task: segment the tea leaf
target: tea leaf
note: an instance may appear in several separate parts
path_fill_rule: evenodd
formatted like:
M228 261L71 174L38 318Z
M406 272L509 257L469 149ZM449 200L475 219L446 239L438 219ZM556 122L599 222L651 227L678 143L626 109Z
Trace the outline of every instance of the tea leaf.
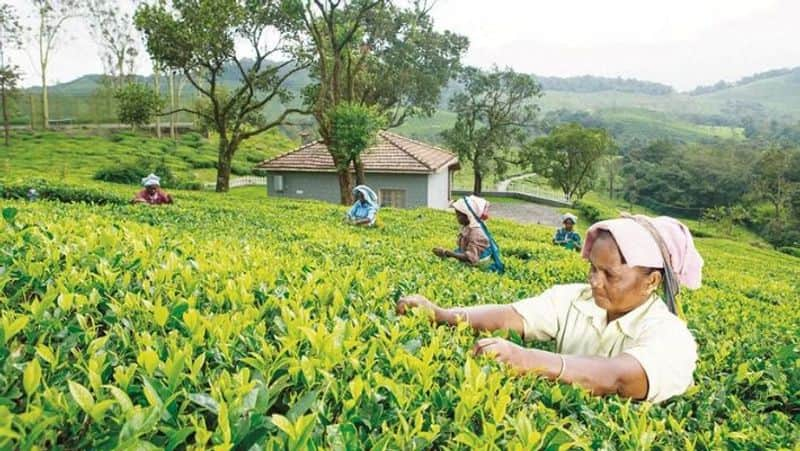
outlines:
M73 381L68 381L69 390L73 399L85 413L91 415L95 402L94 398L90 392L82 385Z
M40 383L42 374L41 368L37 359L35 358L26 365L23 376L23 386L26 393L30 396L38 387Z

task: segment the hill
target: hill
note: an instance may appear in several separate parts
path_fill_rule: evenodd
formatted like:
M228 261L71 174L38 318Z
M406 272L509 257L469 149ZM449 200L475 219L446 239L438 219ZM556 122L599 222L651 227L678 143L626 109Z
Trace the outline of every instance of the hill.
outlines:
M667 85L637 80L588 76L564 78L540 76L545 93L538 101L544 116L552 112L587 113L599 124L614 131L615 136L625 145L635 140L646 141L660 138L675 130L679 132L671 138L681 141L701 142L719 137L737 138L742 136L742 128L748 121L796 123L800 117L800 69L771 71L745 78L734 84L725 84L692 93L678 93ZM51 87L51 116L55 118L68 118L85 123L100 122L106 117L113 117L113 100L91 97L100 84L101 76L87 75L76 80ZM447 99L460 89L456 83L450 83L444 91L440 104L443 111L432 119L426 118L410 121L399 130L428 141L439 141L439 132L451 125L454 115L447 113ZM19 113L13 120L19 124L30 123L30 107L37 108L38 103L32 100L18 104ZM289 79L287 87L296 94L310 81L308 73L304 71ZM181 100L183 104L193 103L196 97L191 86L183 86ZM228 83L234 83L237 73L230 69L223 78ZM151 84L152 78L140 77L141 82ZM26 93L36 96L37 88L31 88ZM276 110L278 105L271 105L268 110ZM180 120L190 120L189 116L183 115ZM166 93L166 81L161 88Z

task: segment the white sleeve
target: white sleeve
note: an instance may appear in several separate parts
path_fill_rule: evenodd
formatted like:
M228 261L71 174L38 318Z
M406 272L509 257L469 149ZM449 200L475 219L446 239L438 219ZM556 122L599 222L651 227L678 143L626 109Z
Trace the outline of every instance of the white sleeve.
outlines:
M581 285L559 285L551 288L535 297L524 299L513 303L512 308L523 318L524 332L523 336L527 340L549 341L556 338L559 326L563 321L571 302L578 298L585 287Z
M645 325L644 331L632 344L630 348L625 348L623 352L632 356L640 363L646 374L648 382L647 400L656 403L664 401L670 398L684 393L693 384L693 374L697 359L697 345L686 325L676 317L674 321L666 321L662 320L650 325Z

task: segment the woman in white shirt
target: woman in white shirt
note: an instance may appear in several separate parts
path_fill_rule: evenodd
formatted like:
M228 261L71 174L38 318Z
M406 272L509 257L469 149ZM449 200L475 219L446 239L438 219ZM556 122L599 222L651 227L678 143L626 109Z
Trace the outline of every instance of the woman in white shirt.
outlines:
M534 373L551 379L580 385L599 395L618 394L625 397L660 402L685 392L692 384L692 375L697 361L697 346L684 321L678 317L675 300L679 284L692 288L699 288L703 262L686 227L674 219L665 217L626 216L622 218L597 223L588 230L582 256L590 261L589 284L557 285L538 296L507 305L491 305L451 308L443 308L417 294L398 300L397 312L403 314L415 306L431 311L436 322L450 324L466 321L476 330L489 331L508 329L518 332L527 340L556 340L556 352L525 348L501 338L484 338L475 343L474 353L493 356L523 373ZM664 300L656 292L663 284Z

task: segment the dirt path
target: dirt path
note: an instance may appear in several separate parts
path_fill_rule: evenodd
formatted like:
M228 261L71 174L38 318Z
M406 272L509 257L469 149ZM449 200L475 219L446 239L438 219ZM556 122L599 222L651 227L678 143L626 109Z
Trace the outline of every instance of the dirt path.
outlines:
M491 204L490 211L491 216L508 219L525 224L538 224L558 227L560 224L560 218L561 214L556 208L548 206L527 202L499 202Z
M554 207L528 202L521 201L519 202L513 202L493 203L491 207L491 212L492 216L508 219L525 224L538 224L559 227L561 213ZM534 173L528 173L519 175L500 181L496 187L496 191L501 192L507 192L510 184L514 181L534 176Z
M534 173L529 173L525 174L518 175L498 182L496 187L496 191L503 192L507 192L510 184L514 181L531 177L535 175Z

